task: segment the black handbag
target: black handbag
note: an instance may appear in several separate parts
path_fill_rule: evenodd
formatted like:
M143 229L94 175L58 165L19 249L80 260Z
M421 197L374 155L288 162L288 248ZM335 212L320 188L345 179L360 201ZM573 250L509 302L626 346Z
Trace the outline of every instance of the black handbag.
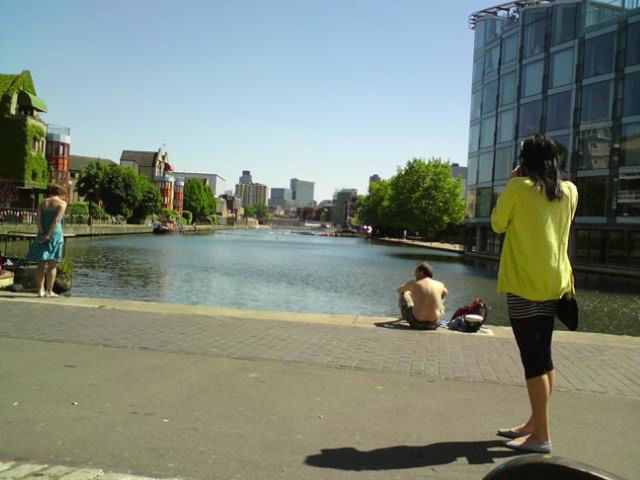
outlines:
M574 294L566 293L558 302L556 313L557 318L571 331L574 331L578 329L579 317L579 313L578 304Z

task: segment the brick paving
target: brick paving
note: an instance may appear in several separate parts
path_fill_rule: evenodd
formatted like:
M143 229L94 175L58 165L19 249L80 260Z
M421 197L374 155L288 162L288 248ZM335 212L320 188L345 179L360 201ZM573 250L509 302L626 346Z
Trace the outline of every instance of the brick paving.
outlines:
M58 465L48 465L32 463L23 463L10 461L4 462L0 461L0 480L158 480L151 477L146 477L115 473L111 472L104 472L100 469L84 468L76 468ZM178 480L176 479L164 479L167 480Z
M430 332L316 323L245 318L189 313L187 307L184 314L168 314L129 310L74 306L61 304L3 300L0 304L0 336L14 338L199 355L237 359L305 364L330 368L372 371L474 382L523 385L524 381L517 347L511 338L442 332ZM554 361L558 374L557 389L612 395L640 399L640 349L635 342L624 346L597 341L597 336L586 342L554 341Z

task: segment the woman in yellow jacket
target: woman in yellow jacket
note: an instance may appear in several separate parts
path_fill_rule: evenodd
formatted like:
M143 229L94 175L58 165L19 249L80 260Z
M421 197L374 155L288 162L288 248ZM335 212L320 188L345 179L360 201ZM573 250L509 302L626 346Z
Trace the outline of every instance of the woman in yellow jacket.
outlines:
M551 355L551 342L555 312L559 298L573 290L573 277L567 250L571 223L577 206L577 188L569 181L561 181L555 141L542 135L536 135L524 140L520 153L521 165L514 170L492 213L491 220L493 231L506 234L501 255L497 291L506 293L509 317L522 360L532 413L524 424L511 428L498 430L497 435L512 439L505 444L512 449L549 454L551 450L548 411L548 405L554 382L554 373Z

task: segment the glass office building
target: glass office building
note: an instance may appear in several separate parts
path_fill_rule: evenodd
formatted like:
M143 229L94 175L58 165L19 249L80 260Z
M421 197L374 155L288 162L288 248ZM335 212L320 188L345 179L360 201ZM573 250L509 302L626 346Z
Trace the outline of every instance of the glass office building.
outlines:
M602 267L640 272L640 0L594 1L515 1L488 8L470 15L470 27L475 33L469 137L467 187L465 219L465 250L469 255L498 256L503 238L491 231L490 214L499 194L503 190L518 154L520 142L533 133L541 132L554 138L560 146L560 160L565 176L577 185L580 198L572 235L571 255L575 265L583 265L595 269Z

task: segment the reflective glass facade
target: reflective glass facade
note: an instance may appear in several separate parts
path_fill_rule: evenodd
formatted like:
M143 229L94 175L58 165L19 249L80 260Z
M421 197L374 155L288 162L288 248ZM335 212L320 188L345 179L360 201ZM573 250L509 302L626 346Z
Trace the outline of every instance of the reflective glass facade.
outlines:
M640 268L640 2L600 2L582 0L539 3L502 11L499 6L487 5L488 9L473 18L475 33L468 165L465 249L470 253L498 254L501 241L490 229L490 213L516 162L520 142L529 135L540 132L554 138L558 144L559 160L563 175L578 186L580 200L573 228L572 255L575 262L604 267Z

